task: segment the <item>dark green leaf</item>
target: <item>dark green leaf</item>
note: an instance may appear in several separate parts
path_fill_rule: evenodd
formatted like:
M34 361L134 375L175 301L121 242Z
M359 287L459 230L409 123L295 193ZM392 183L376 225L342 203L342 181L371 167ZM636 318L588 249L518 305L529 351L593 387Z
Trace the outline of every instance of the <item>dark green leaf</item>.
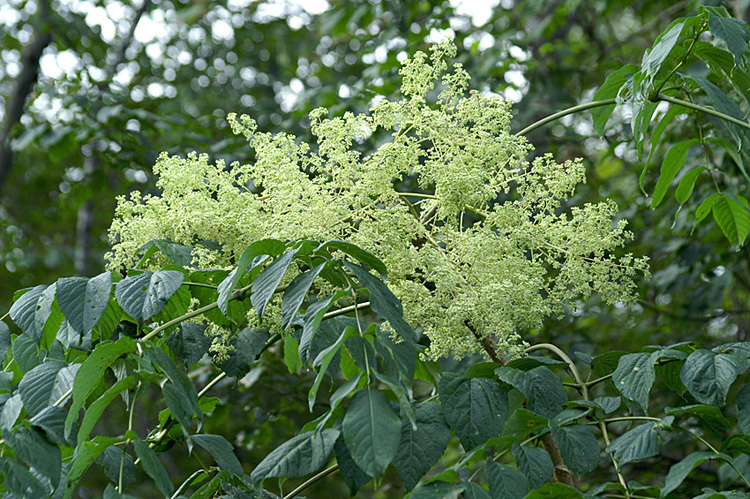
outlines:
M373 346L364 337L356 336L345 340L344 345L345 347L358 367L365 372L371 372L377 369L377 362Z
M341 298L350 294L342 289L332 295L317 300L308 306L303 318L303 328L299 343L299 357L303 359L310 357L308 351L312 344L323 317L331 305Z
M565 484L559 483L551 483L545 485L538 489L530 491L528 495L523 499L580 499L584 497L579 491Z
M638 68L634 65L628 64L608 75L600 88L593 97L592 101L604 100L617 97L621 88L628 80L631 75L636 72ZM599 136L603 136L605 130L606 124L615 108L615 104L605 106L600 106L592 109L591 112L595 129Z
M4 472L5 478L3 485L7 490L16 494L16 497L27 498L40 498L47 497L50 492L49 488L44 485L40 482L41 478L31 473L26 467L11 459L0 457L0 471Z
M656 430L658 423L654 422L649 422L632 428L612 442L607 448L607 452L613 452L616 459L622 465L638 460L659 455L660 445L660 439Z
M343 477L350 491L350 495L353 496L372 479L369 475L362 470L353 460L344 440L343 435L340 435L334 446L337 464L339 465L339 471Z
M84 362L76 374L72 395L73 401L65 425L65 433L68 438L74 422L78 420L79 412L88 397L100 381L106 369L119 357L124 354L134 352L136 348L136 342L128 337L122 337L114 343L101 343Z
M750 211L744 198L732 196L721 192L712 205L712 211L715 219L724 234L731 243L737 247L743 245L750 231Z
M190 430L190 426L194 413L190 400L183 390L179 388L172 382L165 382L162 388L162 392L166 404L171 414L174 416L181 426L185 435L189 434Z
M96 463L100 465L104 468L105 474L113 483L118 484L120 480L122 476L122 487L126 488L135 481L137 470L132 456L117 446L112 445L106 448L96 459Z
M105 451L108 447L121 440L118 438L113 438L98 436L91 440L87 441L77 447L74 456L72 464L66 478L65 497L67 499L72 497L75 488L85 472L101 453Z
M519 440L536 431L543 429L547 427L547 419L522 408L514 411L507 420L502 432L502 436L507 437L514 437Z
M688 149L692 146L700 143L699 139L694 138L677 143L671 147L667 153L661 166L660 175L656 185L651 203L651 208L655 208L660 204L673 180L683 165L686 159Z
M177 271L166 270L154 273L149 271L119 281L115 286L115 297L123 310L140 324L157 314L167 303L180 287L184 279L184 273Z
M492 499L489 493L485 488L474 482L467 482L463 484L466 487L461 497L463 499Z
M11 345L11 341L10 330L6 323L0 320L0 362L2 362L5 357L10 349Z
M737 395L737 419L740 430L745 434L750 435L750 385L744 385Z
M299 247L289 251L274 261L259 274L253 282L252 287L251 303L255 307L258 317L262 317L266 306L275 292L293 260L299 251Z
M699 426L717 436L721 436L731 430L731 424L724 416L718 407L707 405L691 405L682 407L672 408L669 407L665 408L665 414L671 415L693 416L697 421ZM740 418L738 413L738 423Z
M141 440L135 440L133 443L136 453L140 460L146 474L153 479L159 491L167 497L171 496L174 491L174 486L169 477L163 465L156 454L146 443Z
M232 445L223 437L219 435L203 434L191 435L190 440L197 444L209 452L221 469L237 475L241 475L244 473L242 466L234 453Z
M256 482L261 482L266 479L274 477L297 478L313 473L321 468L329 458L340 432L334 429L327 429L317 434L313 431L298 435L278 447L273 451L260 463L256 466L251 475L251 479Z
M590 427L582 424L559 426L553 421L549 421L549 424L553 438L559 447L563 460L570 470L576 474L583 475L595 469L599 461L600 455L599 445Z
M323 263L303 273L296 276L291 282L283 295L281 308L282 310L282 329L285 330L290 326L292 321L297 314L314 280L323 269L327 263Z
M339 250L354 258L361 263L378 272L383 280L385 279L387 274L387 269L383 262L377 257L354 244L343 241L334 240L322 243L314 252L316 253L322 248Z
M433 481L415 490L409 497L409 499L458 499L461 493L465 489L465 485L455 485L455 484L442 481Z
M490 458L485 465L485 472L492 497L496 499L521 499L528 493L529 487L527 479L520 471L505 465L497 463Z
M2 411L0 411L0 428L9 430L14 426L23 408L23 403L19 394L16 394L6 400L2 407Z
M737 104L729 98L725 92L705 78L700 76L692 76L692 78L706 93L712 101L717 111L743 121L745 120L744 114ZM742 128L735 124L722 120L725 125L738 145L742 145L745 140L744 138L745 134Z
M378 481L397 453L401 431L401 422L382 393L372 388L359 391L353 396L342 425L342 429L345 441L353 459L358 466Z
M658 352L651 353L637 353L624 355L620 357L617 369L613 372L613 381L617 389L628 399L637 402L646 411L648 411L648 399L650 390L655 380L654 362L658 357Z
M313 366L318 367L318 372L311 388L308 393L308 402L311 412L317 396L317 391L330 363L341 348L344 341L349 338L360 334L355 327L347 326L335 342L318 354L313 362Z
M227 358L219 363L219 367L230 376L240 378L249 372L252 365L265 346L269 338L268 330L264 328L258 329L243 328L229 343L234 349Z
M417 334L411 326L406 321L403 317L403 308L401 303L385 284L385 283L371 274L361 266L345 261L345 265L352 271L357 279L369 292L371 305L372 310L382 318L387 320L396 333L408 342L416 342L419 338Z
M713 35L724 41L729 51L733 54L735 62L735 67L739 65L750 44L750 29L746 23L742 20L729 17L720 17L709 11L708 15L709 29Z
M21 334L14 340L12 350L13 358L21 371L24 373L28 372L38 365L39 365L39 357L38 359L39 348L38 344L30 334Z
M36 339L37 345L39 341L39 334L37 334L35 324L35 318L37 309L37 305L43 292L47 287L43 285L39 285L26 291L22 296L15 301L10 310L9 314L14 323L25 333Z
M456 434L467 451L482 445L489 439L498 436L504 425L508 412L508 402L498 382L484 378L467 378L451 374L446 374L441 377L438 386L438 392L440 396L440 402L446 422Z
M60 448L49 443L41 433L35 429L20 428L14 431L3 431L2 434L6 444L14 450L17 458L19 458L47 479L52 489L56 488L60 480L62 461Z
M529 410L547 418L555 417L562 409L562 405L569 400L561 380L545 366L536 367L527 372L523 372L506 366L500 366L495 372L500 380L513 386L526 396Z
M653 48L649 50L643 59L641 69L650 82L652 81L661 68L662 63L666 60L674 47L682 31L683 26L683 22L673 22L659 37Z
M29 420L30 423L44 429L50 441L59 445L64 445L73 446L74 442L67 441L64 436L64 424L67 413L64 409L58 406L49 406L41 411Z
M425 402L416 405L414 410L416 425L416 430L407 419L402 421L400 442L397 453L393 461L394 466L404 482L407 491L413 489L418 482L438 461L446 449L450 436L449 430L445 422L439 405L435 402Z
M540 487L552 477L554 467L550 455L542 448L525 445L520 445L518 441L514 441L512 447L512 452L516 459L517 465L520 470L526 477L531 489L535 489Z
M724 405L729 388L739 374L747 368L747 360L738 353L718 354L708 350L701 349L694 352L687 358L681 370L680 377L690 394L694 396L699 402L720 407Z
M20 382L18 389L25 408L30 415L34 416L42 410L55 402L55 400L50 400L57 374L65 366L57 362L47 362L37 366L27 373Z
M90 406L86 411L82 422L78 432L77 441L79 445L84 441L88 439L91 432L103 412L113 399L123 391L136 387L136 380L134 376L129 376L118 381L96 400Z
M108 307L112 288L112 277L110 272L105 272L90 279L76 277L64 278L57 281L57 299L61 311L72 328L81 335L86 335L95 327Z
M189 379L183 369L176 364L165 352L158 348L146 351L146 357L150 359L173 382L175 386L181 390L185 399L188 400L196 416L201 420L203 415L198 402L195 386Z
M212 341L210 337L205 334L207 326L186 321L181 323L179 329L170 335L166 341L176 358L182 360L185 365L189 366L201 359L208 351Z
M690 472L702 463L709 459L714 459L719 458L731 461L730 457L724 454L719 454L709 451L700 451L691 453L681 461L673 465L670 469L665 479L665 486L661 489L660 497L665 498L671 492L676 489L683 482Z
M407 380L411 381L414 377L416 366L416 353L413 347L403 342L397 344L392 340L380 329L375 339L375 348L383 361L385 373L389 376L398 379Z

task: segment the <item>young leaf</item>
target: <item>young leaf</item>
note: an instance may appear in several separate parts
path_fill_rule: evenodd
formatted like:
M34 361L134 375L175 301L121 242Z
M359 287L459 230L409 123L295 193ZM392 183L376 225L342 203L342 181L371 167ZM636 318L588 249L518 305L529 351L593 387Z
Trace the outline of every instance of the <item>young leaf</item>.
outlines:
M649 422L644 424L637 426L623 434L611 443L606 450L613 453L620 465L626 464L630 462L659 455L660 445L660 439L656 430L658 423L654 422Z
M381 392L373 389L366 389L357 392L352 398L342 425L342 429L345 441L353 459L360 468L378 481L397 453L401 431L401 423L399 417L393 412L387 399Z
M603 100L617 97L621 88L628 80L630 76L639 69L633 64L628 64L608 75L600 88L593 97L593 101ZM614 110L616 105L610 105L597 107L592 109L591 113L595 129L600 137L604 135L606 124Z
M524 498L529 491L529 485L526 477L520 471L505 465L497 463L491 459L487 459L485 466L485 472L491 493L494 498L513 499L519 499Z
M735 197L721 192L712 205L712 210L714 218L729 241L737 247L742 246L750 232L750 211L744 198Z
M471 450L485 443L488 439L498 436L504 425L508 412L508 402L498 382L484 378L467 378L447 373L442 376L438 385L438 392L440 396L440 402L446 422L459 438L466 451Z
M133 443L136 453L140 460L147 475L153 479L159 491L167 497L170 497L174 491L174 486L169 477L163 465L156 454L146 443L141 440L135 440Z
M744 372L748 366L747 359L737 353L724 354L702 349L696 351L689 355L681 370L680 377L690 394L700 402L720 407L724 405L727 394L731 385L740 373Z
M88 334L97 324L108 307L112 288L112 279L111 272L105 272L90 279L76 277L64 278L57 280L57 300L61 311L72 328L82 336Z
M327 429L317 434L313 431L298 435L278 447L257 465L250 476L251 480L255 482L261 482L266 479L274 477L297 478L313 473L321 468L329 458L340 432L334 429Z
M531 489L535 489L540 487L552 477L554 466L550 456L547 451L541 448L524 445L520 445L518 441L514 441L512 447L512 451L519 469L526 477Z
M438 461L446 449L450 436L450 432L445 422L438 403L434 402L423 402L415 406L415 411L416 430L408 420L403 420L401 426L401 434L399 447L393 463L403 481L407 491L411 490L418 482Z
M680 142L673 146L667 153L661 167L660 175L655 188L651 204L652 209L657 207L661 202L674 178L682 167L686 159L688 149L692 146L699 143L699 139L695 138Z
M181 271L165 270L154 273L150 271L121 280L115 286L115 298L124 311L140 324L157 314L181 286L185 276Z
M599 461L600 455L599 445L590 427L582 424L559 426L552 420L549 423L552 436L559 448L564 462L572 472L583 475L595 469Z
M223 437L219 435L203 434L190 435L190 440L198 445L208 451L222 470L226 470L236 475L242 475L244 472L242 467L234 452L232 445Z
M728 49L734 57L735 63L735 67L739 65L750 44L750 29L746 23L742 20L729 17L720 17L709 11L708 15L709 29L713 35L724 41Z
M658 356L658 352L651 353L638 353L623 355L619 360L617 369L613 373L613 381L616 387L627 399L635 401L646 411L648 411L648 396L655 379L654 363Z

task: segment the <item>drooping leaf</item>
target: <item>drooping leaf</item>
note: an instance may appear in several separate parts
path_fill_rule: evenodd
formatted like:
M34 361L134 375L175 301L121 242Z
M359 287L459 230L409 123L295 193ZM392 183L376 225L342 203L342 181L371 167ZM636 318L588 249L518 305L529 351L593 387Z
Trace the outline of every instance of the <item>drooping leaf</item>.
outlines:
M207 327L204 325L186 321L181 323L178 330L170 334L166 341L176 358L182 360L185 365L189 366L201 359L208 351L211 345L212 339L205 334Z
M340 290L333 294L319 299L309 305L303 317L303 323L302 334L299 341L299 348L298 350L300 358L303 359L310 357L308 351L313 343L324 316L330 306L343 297L349 295L348 291L344 290Z
M82 336L88 334L97 324L108 307L112 288L112 279L111 272L105 272L90 279L77 277L63 278L57 281L57 300L61 311L72 328Z
M582 424L559 426L553 421L549 421L552 436L559 448L564 462L572 472L583 475L595 469L599 461L600 455L599 445L590 427Z
M450 436L449 430L444 420L439 404L432 402L424 402L416 405L414 410L417 429L414 429L408 420L403 420L401 426L401 435L398 450L393 462L394 466L404 482L407 491L413 489L418 482L438 461L446 449Z
M633 64L627 64L607 76L604 82L594 96L592 101L598 101L617 97L621 88L628 80L630 76L639 69ZM595 129L600 137L604 135L606 124L615 108L615 104L604 106L600 106L592 109L591 113Z
M174 486L170 479L166 470L156 454L146 443L141 440L135 440L133 444L137 455L140 460L146 474L153 479L159 491L167 497L170 497L174 491Z
M618 366L614 372L612 378L616 387L627 399L635 401L646 411L648 410L648 399L650 391L655 379L654 363L658 356L658 352L649 353L645 352L624 355L619 359Z
M43 285L39 285L26 291L21 297L16 300L10 309L9 314L14 323L25 333L29 335L33 338L37 338L36 342L39 342L37 333L35 327L35 320L37 305L43 292L47 287Z
M718 16L709 11L708 16L709 29L713 35L724 41L728 49L734 57L735 63L735 67L739 65L743 57L748 51L750 44L750 27L742 20L729 17Z
M693 75L691 78L703 89L712 101L717 111L742 121L745 121L744 114L738 105L721 89L707 79L701 76ZM740 147L745 141L745 134L743 128L726 120L722 120L735 141Z
M641 69L647 78L647 81L652 81L661 68L662 64L668 57L675 45L681 34L684 24L681 19L672 23L659 37L653 48L649 50L643 59Z
M485 465L485 472L491 493L493 498L520 499L526 496L529 490L528 480L520 471L505 465L497 463L490 458Z
M10 446L16 453L16 457L22 460L45 478L53 489L57 487L61 474L62 458L60 448L48 442L37 429L20 428L13 431L3 431L2 434L6 444Z
M531 489L535 489L540 487L552 477L554 466L550 456L547 451L541 448L524 445L520 445L519 441L514 441L512 447L512 451L519 469L525 476Z
M693 232L698 223L699 223L706 218L707 215L711 213L713 204L718 198L720 194L715 192L704 199L696 210L695 213L695 219L693 227Z
M335 441L334 450L339 470L350 491L350 495L353 496L373 478L362 470L353 460L342 435Z
M241 377L248 373L252 365L263 350L269 338L269 331L265 328L256 329L244 328L229 343L235 349L229 353L227 358L219 363L219 367L230 376L237 377Z
M133 457L129 453L125 452L118 446L113 445L108 447L96 458L95 462L103 467L106 476L115 484L119 484L121 478L123 487L126 488L135 481L137 472Z
M543 429L547 427L547 419L529 411L527 409L519 408L514 411L507 420L502 432L502 437L513 437L517 439L521 439L534 432Z
M283 295L281 308L282 312L282 329L285 330L291 325L292 320L297 314L314 280L327 264L322 263L313 268L296 276L289 285Z
M291 263L301 248L296 248L289 251L282 256L275 260L259 274L253 282L252 287L251 303L255 307L258 317L262 317L266 306L272 297L288 269Z
M72 395L72 405L65 424L65 435L69 436L74 423L78 420L79 412L88 397L100 381L106 369L119 357L124 354L136 351L136 342L128 337L123 336L114 343L101 343L84 362L76 374Z
M118 282L115 286L115 296L120 307L130 316L141 324L161 311L171 297L175 294L182 284L185 275L181 272L172 270L165 270L154 273L147 270L141 274L129 277Z
M458 485L444 481L436 480L424 485L413 492L409 497L411 499L459 499L461 493L465 488L465 484Z
M256 466L251 475L251 479L255 482L261 482L267 478L278 477L299 478L315 472L325 464L329 457L340 432L334 429L326 429L317 434L312 431L295 436L274 450Z
M331 249L335 249L343 252L352 257L361 263L378 272L382 279L386 279L387 271L385 264L380 259L356 245L345 241L335 240L323 242L315 251L316 254L321 248Z
M547 418L555 417L562 410L562 404L568 401L568 397L560 378L545 366L540 366L524 372L506 366L502 366L494 370L501 382L506 382L520 391L528 399L528 409Z
M691 395L692 395L700 402L720 407L724 405L727 394L731 385L739 374L747 368L748 360L738 353L718 354L709 350L701 349L690 354L683 366L680 375L682 381Z
M747 435L750 435L750 385L746 385L737 393L737 420L740 430Z
M737 247L743 245L750 231L750 211L748 208L747 201L742 198L729 195L721 192L712 205L712 210L714 218L724 234L731 243Z
M20 381L18 389L26 409L32 417L48 406L56 401L50 401L57 374L65 365L57 362L47 362L37 366L24 375L23 379Z
M690 454L681 461L673 465L670 469L665 479L665 484L660 493L660 498L665 498L671 492L677 489L693 469L709 459L717 459L731 460L731 457L721 453L717 454L710 451L698 451Z
M688 149L692 146L700 143L699 139L695 138L676 143L667 153L661 166L660 174L654 192L651 203L651 208L656 208L662 201L669 187L686 160Z
M163 372L182 393L180 397L188 401L193 411L198 418L202 421L202 412L199 405L195 387L189 379L183 369L176 364L165 352L158 348L147 350L145 355Z
M86 411L82 422L78 432L77 441L79 445L88 438L95 425L108 405L110 404L115 397L125 390L134 388L137 382L134 376L129 376L118 381L96 400L92 403Z
M190 436L191 441L208 451L222 470L226 470L234 474L240 475L244 474L242 466L234 453L232 445L223 437L219 435L205 434L198 434Z
M675 198L680 205L684 204L689 198L692 195L697 178L703 171L707 171L705 167L696 167L687 172L680 181L675 192Z
M612 442L607 448L607 452L613 452L616 459L622 465L638 460L656 456L659 454L660 446L660 439L656 430L659 424L655 422L649 422L632 428Z
M399 418L394 412L385 396L379 391L372 389L365 389L359 391L353 396L342 424L342 430L346 444L355 463L364 471L377 480L383 475L387 467L393 460L398 450L401 431L401 422Z
M107 448L120 440L120 438L97 436L92 439L84 442L76 448L72 464L66 478L66 482L64 498L68 499L72 498L74 490L83 475L86 471L102 452Z
M313 362L314 367L318 367L318 373L308 393L308 404L311 412L317 396L318 389L332 360L341 348L345 340L359 334L356 328L348 326L341 333L336 341L318 354Z

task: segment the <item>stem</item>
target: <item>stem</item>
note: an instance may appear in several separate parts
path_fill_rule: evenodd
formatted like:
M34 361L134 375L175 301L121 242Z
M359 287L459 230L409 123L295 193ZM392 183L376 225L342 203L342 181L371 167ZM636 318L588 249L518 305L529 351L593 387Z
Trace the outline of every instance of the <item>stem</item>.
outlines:
M691 102L671 97L660 93L657 95L656 100L660 100L672 103L717 117L747 129L750 130L750 124L738 119L710 108L705 107Z
M185 320L203 314L203 313L218 307L218 302L215 302L185 314L184 315L167 322L156 328L142 338L141 339L142 342L146 341L157 335L159 333Z
M53 406L58 406L65 402L66 399L71 395L73 391L73 387L72 387L62 395L57 401L53 403Z
M329 474L333 473L339 469L339 464L335 464L330 467L322 471L316 475L312 477L299 486L293 490L287 495L282 498L284 499L291 499L297 496L298 494L311 485Z
M362 308L366 308L370 306L370 301L357 304L345 307L324 314L323 319L324 320L351 312Z
M576 384L582 388L582 395L585 400L589 400L588 390L585 382L583 381L577 368L573 362L563 351L553 344L547 343L540 343L542 344L533 345L527 348L524 352L529 353L536 350L545 349L552 351L565 362L568 364L568 367L572 374L576 382Z
M200 474L206 472L201 469L196 471L182 483L182 484L175 492L170 499L174 499L178 497L183 494L183 492L191 485L195 485L191 483L194 478Z
M198 391L197 397L200 398L217 383L226 376L226 372L223 371L212 380L199 392Z
M551 122L568 115L594 108L604 106L617 104L617 98L611 98L578 105L558 112L544 118L530 125L517 133L516 136L524 136L541 127Z

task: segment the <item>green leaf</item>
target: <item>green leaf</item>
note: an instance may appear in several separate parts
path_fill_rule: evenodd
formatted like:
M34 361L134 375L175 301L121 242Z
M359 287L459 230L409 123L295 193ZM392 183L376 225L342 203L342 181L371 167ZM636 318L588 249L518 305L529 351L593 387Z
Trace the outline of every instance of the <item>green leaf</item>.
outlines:
M598 443L590 427L582 424L559 426L553 421L549 421L552 436L560 450L563 460L570 470L576 474L583 475L595 469L599 461L600 455L600 451Z
M232 445L223 437L219 435L205 434L197 434L190 436L190 440L198 445L208 451L222 470L226 470L237 475L242 475L244 472L242 466L234 453Z
M339 471L350 490L350 495L353 496L372 479L369 475L362 470L353 460L345 443L343 435L340 435L334 446L334 450L336 457L337 464L339 465Z
M10 330L6 323L0 320L0 362L1 364L10 349L11 345L11 339Z
M738 353L718 354L708 350L700 349L690 354L686 360L680 373L680 377L690 394L702 403L722 407L725 403L726 396L731 385L739 374L745 371L748 361Z
M20 428L13 431L3 431L2 435L5 441L16 453L16 457L22 460L47 480L51 491L57 487L61 474L62 460L60 448L49 443L37 429Z
M736 435L732 435L723 442L721 446L721 452L738 451L750 456L750 435L734 434Z
M123 391L134 388L137 382L134 376L129 376L120 380L107 390L104 394L94 401L86 411L77 436L77 442L79 446L82 442L88 440L90 434L103 412L113 399Z
M628 64L608 75L600 88L593 97L592 101L604 100L617 97L623 85L628 81L630 76L639 69L633 64ZM604 134L606 124L617 105L613 104L606 106L600 106L592 109L591 113L595 129L601 138Z
M299 355L298 348L299 350L299 342L290 334L283 337L284 362L287 368L290 373L299 374L304 366Z
M551 483L545 485L538 489L530 491L528 495L523 499L582 499L584 496L577 490L565 484L559 483Z
M326 312L331 305L341 298L350 294L348 291L341 290L327 297L321 298L309 305L303 317L303 328L299 343L299 348L298 350L300 358L304 359L309 356L308 352L315 338L315 336Z
M18 389L25 408L30 415L34 416L42 410L55 402L55 399L50 401L57 374L65 365L57 362L47 362L37 366L27 373L23 377L19 384Z
M729 98L725 92L705 78L698 76L692 76L692 78L706 93L712 101L717 111L743 121L745 120L744 114L737 104ZM743 128L735 124L722 120L736 142L741 146L745 140L744 138L745 134Z
M712 211L712 207L714 203L720 195L719 193L713 193L704 199L696 210L695 215L695 221L693 227L693 231L699 222L700 223Z
M443 481L433 481L415 490L409 495L409 499L457 499L466 486L464 485L457 485Z
M654 128L649 138L649 144L650 148L647 160L644 164L644 168L639 181L639 185L642 189L645 174L648 166L651 162L652 157L658 148L659 143L663 134L667 127L675 117L683 114L687 114L693 111L689 109L678 105L672 105Z
M318 253L318 251L324 248L329 249L335 249L343 252L354 258L361 263L378 272L382 279L386 279L387 271L385 264L380 259L356 245L348 242L337 240L323 242L318 248L315 249L314 253Z
M343 421L342 430L345 441L353 459L358 466L369 475L378 480L395 457L398 450L401 431L401 422L399 418L394 412L385 396L379 391L372 389L359 390L353 397Z
M521 439L534 432L542 429L547 428L547 419L525 409L521 408L515 410L508 419L503 429L502 434L503 437L513 437L517 439Z
M704 167L696 167L687 172L680 181L675 192L675 197L680 205L684 204L689 198L693 192L696 180L701 172L708 170Z
M26 291L22 296L15 301L10 310L9 314L14 323L25 333L36 339L37 344L39 341L39 336L36 331L35 320L37 306L43 292L47 287L43 285L39 285Z
M86 441L76 447L76 451L74 455L72 464L66 478L66 484L64 498L69 499L73 496L74 490L83 475L90 466L105 449L121 440L116 438L97 436L92 440Z
M325 262L313 268L296 276L291 282L283 295L281 308L282 312L282 330L288 329L296 315L315 279L327 264Z
M695 138L676 143L667 153L661 166L660 174L654 192L651 204L652 209L657 207L661 202L665 196L666 192L676 175L682 167L686 159L688 149L692 146L700 143L699 139Z
M319 353L313 362L313 366L318 367L318 372L311 388L308 393L308 403L311 412L317 396L317 391L328 368L331 362L340 349L344 341L350 337L360 334L355 327L347 326L335 342Z
M355 336L344 341L344 346L350 354L355 363L355 365L365 372L370 372L375 371L377 364L375 350L368 340L359 336Z
M111 272L105 272L90 279L76 277L64 278L57 280L57 300L61 311L72 328L81 335L86 335L95 327L106 310L108 306L112 289L112 279Z
M382 318L388 321L394 331L406 341L412 343L419 340L419 336L403 317L403 308L401 303L386 285L383 281L375 277L362 267L347 261L343 262L354 274L357 279L369 292L371 305L370 308Z
M661 66L668 57L680 36L683 26L683 22L673 22L659 37L653 48L649 50L643 59L641 69L647 78L647 82L652 81L661 68Z
M73 401L65 423L65 431L66 439L69 435L74 423L78 420L80 410L88 397L101 380L107 367L123 354L134 352L136 348L136 342L128 337L122 337L113 343L101 343L84 362L76 374L72 395Z
M506 382L520 391L527 398L529 410L547 418L552 418L562 410L562 404L568 401L568 397L560 378L553 373L550 369L544 366L537 367L525 373L506 366L502 366L494 370L500 381Z
M729 51L733 54L735 62L735 67L739 65L750 44L750 29L746 23L742 20L729 17L720 17L709 11L708 15L709 25L709 29L713 35L724 41Z
M715 143L722 147L725 153L729 156L748 182L750 182L750 176L746 170L744 161L736 145L734 145L728 140L721 137L705 137L704 140L708 143ZM748 81L748 88L750 91L750 81Z
M15 424L23 409L23 403L20 395L16 394L5 401L0 412L0 428L10 430Z
M113 483L118 484L120 480L122 476L122 487L126 488L135 481L137 472L133 457L129 454L117 446L113 445L106 448L96 459L96 463L102 466L106 475Z
M15 493L16 497L29 498L40 498L49 496L50 490L40 482L41 477L38 477L30 472L26 467L11 459L0 457L0 470L5 474L5 479L2 485L9 491Z
M746 385L738 392L737 399L737 419L740 430L744 433L750 435L750 385Z
M39 357L38 359L39 348L38 344L30 334L20 334L13 342L12 352L13 358L21 371L24 373L28 372L38 365L39 365Z
M467 482L463 484L466 487L461 497L463 499L492 499L489 493L485 488L478 484L474 482Z
M707 460L717 458L731 461L731 457L724 454L719 454L709 451L701 451L691 453L681 461L673 465L670 469L665 479L665 484L660 493L660 498L665 498L668 494L676 489L682 483L692 470Z
M181 323L178 330L169 335L166 342L176 358L180 359L186 366L190 366L202 358L208 351L212 343L212 339L204 333L207 329L206 325L186 321Z
M660 439L655 429L660 426L655 422L648 422L648 423L637 426L623 434L611 443L607 448L607 452L613 452L616 459L622 465L638 460L656 456L660 453Z
M153 239L142 246L137 250L136 254L145 253L136 268L141 268L143 264L150 256L159 251L170 260L173 264L185 267L190 265L192 261L192 248L178 244L166 239Z
M699 426L716 436L720 437L731 430L731 424L724 416L718 407L707 405L697 405L692 405L674 408L669 407L665 408L665 415L686 416L693 416L697 421ZM740 396L738 393L738 406ZM738 412L738 423L740 416ZM742 428L742 423L739 427Z
M180 271L165 270L154 273L150 271L121 280L115 286L115 298L124 311L140 324L157 314L167 303L170 298L175 294L182 284L185 275Z
M169 477L163 465L156 454L146 443L141 440L135 440L133 443L136 453L140 460L146 474L153 479L159 491L167 497L171 496L174 491L174 486Z
M269 333L267 329L263 328L259 329L244 328L229 342L234 349L227 358L219 363L219 367L230 376L240 378L249 372L252 365L263 350L269 338Z
M715 219L724 234L731 243L737 247L743 245L750 231L750 211L746 203L733 196L721 192L712 205L712 211Z
M424 402L416 405L414 410L415 416L416 430L408 420L402 420L400 442L393 464L403 481L407 491L411 490L419 481L439 460L447 447L450 437L450 432L444 420L439 404L435 402Z
M519 469L526 477L531 489L536 489L540 487L552 477L554 466L550 457L546 450L538 447L534 447L526 445L520 445L519 441L514 441L512 447L512 452L515 457Z
M655 379L654 363L658 356L658 352L651 353L641 353L627 354L620 357L617 368L613 374L613 381L616 387L627 399L635 401L646 411L648 411L648 399L650 391Z
M67 413L64 409L58 406L49 406L41 411L29 420L30 423L43 429L46 433L48 438L54 443L59 445L74 446L74 442L67 441L64 436L64 424Z
M174 384L182 393L181 397L187 400L193 411L198 418L202 421L202 412L199 405L195 387L189 379L183 369L178 366L165 352L158 348L146 351L146 357L152 361Z
M491 459L487 459L485 466L485 472L489 486L490 491L493 498L514 499L521 499L529 492L529 485L527 479L520 471L505 465L497 463Z
M438 385L441 406L447 423L460 439L461 443L467 451L482 445L489 439L498 436L504 425L508 412L508 403L499 383L485 378L466 378L454 374L446 373L441 378Z
M318 434L312 431L298 435L278 447L257 465L250 477L255 482L261 482L266 479L274 477L295 478L303 477L320 469L327 462L340 431L333 429L326 429Z
M266 306L272 297L288 269L292 261L300 250L300 248L296 248L289 251L282 256L275 260L259 274L253 282L252 287L251 303L255 307L258 317L262 317Z

